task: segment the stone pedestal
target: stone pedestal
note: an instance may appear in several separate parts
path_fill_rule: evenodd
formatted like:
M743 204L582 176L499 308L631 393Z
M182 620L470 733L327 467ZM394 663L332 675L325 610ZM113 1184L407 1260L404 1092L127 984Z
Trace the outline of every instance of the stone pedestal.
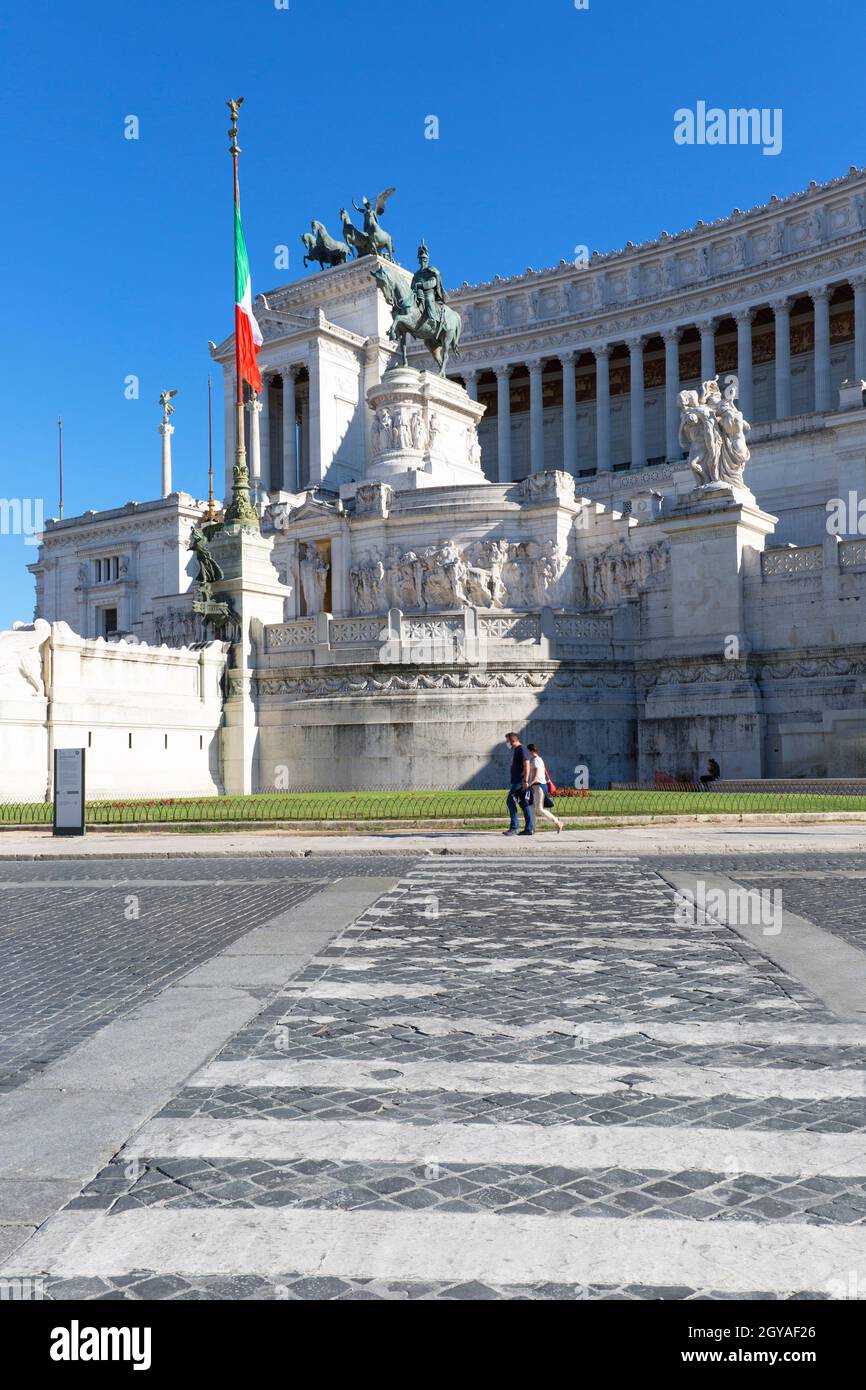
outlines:
M236 526L228 526L216 533L210 544L211 553L224 572L224 579L212 587L215 600L229 600L240 622L240 636L233 648L231 665L228 674L229 687L222 738L222 761L224 788L227 795L248 794L258 787L274 785L276 771L257 767L259 717L251 678L260 659L264 625L283 622L286 599L290 593L289 587L279 582L271 557L274 540Z
M437 374L399 366L384 373L382 379L367 388L366 399L372 417L367 481L385 481L397 490L484 483L477 429L485 407L472 400L463 387ZM344 497L355 495L356 484L340 489Z
M660 523L671 544L671 559L673 652L678 655L705 654L726 657L731 648L731 638L737 638L741 654L745 651L743 578L746 571L760 563L759 555L765 549L766 537L774 532L778 519L762 511L751 492L726 485L714 485L694 490L663 513Z
M702 774L711 756L721 764L723 778L762 777L765 718L761 690L750 668L744 606L744 576L759 573L760 555L778 519L762 511L750 491L725 485L713 485L693 490L663 511L660 523L670 542L672 635L663 645L669 664L653 673L641 714L639 731L639 777L650 782L656 770L693 780Z

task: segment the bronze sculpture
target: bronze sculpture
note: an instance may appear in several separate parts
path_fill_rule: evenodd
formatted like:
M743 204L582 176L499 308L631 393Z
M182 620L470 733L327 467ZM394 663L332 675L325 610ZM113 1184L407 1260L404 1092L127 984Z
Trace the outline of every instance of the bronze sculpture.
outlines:
M450 355L458 355L462 324L461 316L448 305L440 273L436 267L430 265L427 246L423 241L418 251L419 268L409 286L386 266L378 265L371 273L392 312L392 323L388 336L401 345L403 365L408 365L407 333L424 342L437 364L440 376L445 376Z

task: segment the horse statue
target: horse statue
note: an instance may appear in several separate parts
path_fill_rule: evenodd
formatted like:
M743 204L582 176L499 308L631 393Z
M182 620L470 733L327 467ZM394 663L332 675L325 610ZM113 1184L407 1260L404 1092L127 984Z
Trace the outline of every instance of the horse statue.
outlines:
M370 238L361 230L353 224L346 208L341 208L340 213L343 229L343 236L357 258L375 253L374 247Z
M392 312L392 322L388 337L393 341L399 342L404 366L408 365L407 333L424 342L437 364L440 376L446 376L450 353L458 357L462 323L460 315L447 304L441 304L436 324L429 325L426 315L416 300L410 287L386 266L380 264L370 272Z
M314 220L311 224L311 232L302 234L301 239L306 251L303 260L305 268L310 262L318 262L321 270L327 266L331 267L344 264L349 260L350 249L346 242L337 240L330 235L322 222Z
M362 235L368 249L361 254L379 254L388 259L395 260L392 236L381 226L379 220L385 210L388 200L396 190L393 186L379 193L373 202L363 196L361 207L352 198L353 208L364 216L364 227ZM348 217L347 213L344 219L344 227Z

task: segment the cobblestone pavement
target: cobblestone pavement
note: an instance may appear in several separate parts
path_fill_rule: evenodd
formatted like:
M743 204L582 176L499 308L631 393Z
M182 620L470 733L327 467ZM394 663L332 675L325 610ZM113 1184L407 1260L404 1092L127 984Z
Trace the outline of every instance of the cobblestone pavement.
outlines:
M866 951L866 856L814 854L793 856L720 856L712 861L713 871L729 876L746 888L771 893L778 890L782 908L803 917ZM680 858L665 863L686 872L697 872L694 861Z
M218 874L208 875L206 867L185 861L168 872L148 861L119 874L117 864L35 865L0 865L0 944L4 966L0 980L0 1092L14 1089L109 1022L116 1020L262 922L300 904L323 886L313 875L288 879L284 873L264 870L260 878L247 867L245 878L228 879L221 864Z
M17 1273L43 1279L46 1296L58 1299L606 1299L829 1298L866 1275L866 1025L840 1022L810 991L728 927L688 928L674 914L674 893L650 865L634 860L507 863L488 859L403 864L401 882L336 938L182 1089L17 1257Z

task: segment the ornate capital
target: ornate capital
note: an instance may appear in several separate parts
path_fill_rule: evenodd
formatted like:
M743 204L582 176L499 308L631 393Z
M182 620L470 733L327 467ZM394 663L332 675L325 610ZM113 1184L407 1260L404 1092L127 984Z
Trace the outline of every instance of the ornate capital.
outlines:
M662 336L666 345L677 345L681 338L683 329L680 325L663 330Z
M496 365L493 369L498 381L508 381L510 378L514 369L514 364L507 363Z
M612 345L608 343L595 345L592 349L596 360L605 360L609 359L612 349Z
M746 308L737 311L734 317L738 327L745 327L750 326L754 319L756 310L752 308Z
M866 271L849 277L849 283L853 289L860 289L866 287Z
M289 364L280 367L278 370L280 375L284 381L295 378L297 370L297 364Z
M793 303L793 299L789 297L784 297L779 299L769 300L770 306L776 316L783 315L789 313Z
M642 353L647 341L645 337L639 336L634 336L625 340L631 354Z
M829 301L830 291L830 286L821 286L809 291L809 295L816 307L819 304Z
M568 368L573 366L576 360L577 354L576 350L572 349L559 351L559 358L563 368Z
M698 328L701 336L712 333L714 336L719 320L713 317L698 321L696 325Z

